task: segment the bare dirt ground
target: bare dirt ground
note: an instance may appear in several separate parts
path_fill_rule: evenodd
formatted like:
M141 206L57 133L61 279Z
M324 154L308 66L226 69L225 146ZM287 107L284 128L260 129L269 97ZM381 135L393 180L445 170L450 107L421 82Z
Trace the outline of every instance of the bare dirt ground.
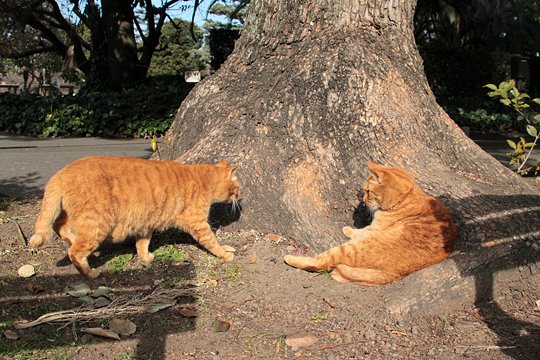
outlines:
M530 294L515 291L494 301L470 306L457 311L441 306L436 315L409 314L405 316L390 313L385 305L393 297L399 297L400 283L374 288L334 282L327 274L313 274L287 267L281 258L288 253L313 253L276 234L260 234L250 231L235 233L218 232L221 243L237 247L238 251L233 263L224 264L200 248L180 232L170 231L154 237L152 249L160 254L151 266L144 268L137 261L133 244L128 242L103 249L90 262L103 272L97 280L87 280L81 277L66 257L66 245L56 237L38 251L33 252L24 246L25 237L30 236L40 203L33 199L21 201L3 200L0 204L0 359L336 359L538 359L540 352L540 309ZM34 320L43 314L76 308L81 305L81 300L66 293L66 287L86 283L93 290L105 285L113 290L106 297L114 302L104 306L88 305L96 311L90 318L59 323L46 323L25 329L15 330L15 324ZM170 298L156 299L167 308L151 313L156 307L148 305L126 315L117 307L120 300L139 299L158 290L166 294L185 288L192 295L176 297L173 307ZM108 328L110 320L115 317L128 319L137 326L135 333L117 340L81 333L82 328L97 327ZM36 270L35 276L25 278L18 276L18 269L25 264L32 264ZM113 310L114 315L101 316L105 309Z

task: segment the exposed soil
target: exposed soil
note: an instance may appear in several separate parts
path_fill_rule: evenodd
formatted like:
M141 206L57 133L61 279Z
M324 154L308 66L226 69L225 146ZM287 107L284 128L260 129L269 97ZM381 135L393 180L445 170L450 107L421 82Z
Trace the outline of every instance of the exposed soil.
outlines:
M537 359L540 352L540 311L530 294L516 292L487 303L472 305L459 311L441 306L435 314L392 314L384 306L389 300L399 296L399 284L373 288L335 282L326 274L314 274L287 267L281 258L288 253L312 252L276 234L259 234L249 231L237 233L217 232L221 242L237 247L238 251L233 263L223 264L178 232L170 231L154 238L154 249L170 244L186 253L190 259L180 262L157 261L146 269L138 263L135 255L122 271L111 273L105 263L122 254L135 254L134 246L128 241L120 246L106 247L90 261L103 272L97 280L87 280L81 277L65 256L66 245L60 239L53 239L38 251L33 253L23 245L24 240L17 228L17 223L26 236L30 236L39 206L38 200L0 202L0 332L13 329L13 323L22 320L33 320L43 314L77 307L82 303L64 292L67 286L85 282L93 289L103 284L113 289L111 299L121 295L134 297L151 292L157 287L174 288L195 284L193 297L180 298L176 305L151 314L144 312L126 317L138 326L135 334L115 340L81 334L80 328L107 325L109 319L97 319L88 323L46 324L15 331L20 339L10 340L0 333L0 358L63 359L387 359ZM286 337L298 333L303 340L316 339L315 344L297 348L286 345ZM31 263L35 265L37 274L29 278L18 277L17 271L20 266Z

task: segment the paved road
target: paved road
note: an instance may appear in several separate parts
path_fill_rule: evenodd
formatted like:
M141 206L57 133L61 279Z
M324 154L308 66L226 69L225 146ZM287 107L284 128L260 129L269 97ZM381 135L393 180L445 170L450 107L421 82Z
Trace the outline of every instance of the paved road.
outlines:
M54 173L67 164L79 158L89 156L102 155L125 156L147 158L152 155L150 140L146 139L113 139L91 138L43 139L38 138L10 135L0 132L0 195L14 198L41 195L47 181Z
M147 158L151 156L150 140L144 139L113 139L91 138L41 139L0 133L0 196L5 196L16 198L41 195L47 181L54 173L67 164L78 158L95 155L102 155L125 156ZM494 135L472 134L472 138L486 151L503 163L507 164L507 155L509 149L505 140L507 135Z

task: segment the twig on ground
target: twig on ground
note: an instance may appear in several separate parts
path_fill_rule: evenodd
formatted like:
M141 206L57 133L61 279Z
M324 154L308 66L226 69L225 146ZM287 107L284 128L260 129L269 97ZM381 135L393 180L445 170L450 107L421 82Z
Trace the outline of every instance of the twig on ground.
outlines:
M12 220L16 226L19 237L20 242L23 247L26 248L28 244L27 241L27 239L23 232L21 227L17 221L13 220Z
M86 304L77 308L73 309L50 313L41 316L34 321L26 322L20 322L14 324L15 329L23 329L46 323L59 323L66 322L65 326L76 321L89 321L106 318L146 312L156 305L166 302L176 301L177 298L185 296L192 296L194 293L192 286L188 288L177 288L169 289L157 288L151 293L145 296L138 295L133 297L125 296L120 296L115 299L107 306L95 309Z

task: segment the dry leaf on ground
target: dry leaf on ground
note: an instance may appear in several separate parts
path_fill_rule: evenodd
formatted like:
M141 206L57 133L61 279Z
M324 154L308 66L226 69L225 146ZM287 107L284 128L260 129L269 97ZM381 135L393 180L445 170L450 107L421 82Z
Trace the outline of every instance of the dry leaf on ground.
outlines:
M34 266L30 265L31 264L27 264L22 266L18 269L18 274L20 277L27 278L32 276L35 274L35 270Z
M3 333L6 338L12 340L17 340L19 337L17 333L15 331L11 330L5 330Z
M99 336L116 340L120 340L120 338L118 334L112 331L105 329L97 327L95 328L85 328L81 329L81 332L97 336Z
M318 337L309 333L303 332L299 333L298 333L287 335L285 341L286 345L287 345L293 348L293 350L303 347L307 347L312 345L316 343L318 341Z
M188 308L181 308L178 310L181 315L185 317L197 317L197 313L194 311Z
M115 318L110 321L109 326L110 330L123 336L128 336L134 334L136 331L137 327L134 323L129 320L121 318Z

